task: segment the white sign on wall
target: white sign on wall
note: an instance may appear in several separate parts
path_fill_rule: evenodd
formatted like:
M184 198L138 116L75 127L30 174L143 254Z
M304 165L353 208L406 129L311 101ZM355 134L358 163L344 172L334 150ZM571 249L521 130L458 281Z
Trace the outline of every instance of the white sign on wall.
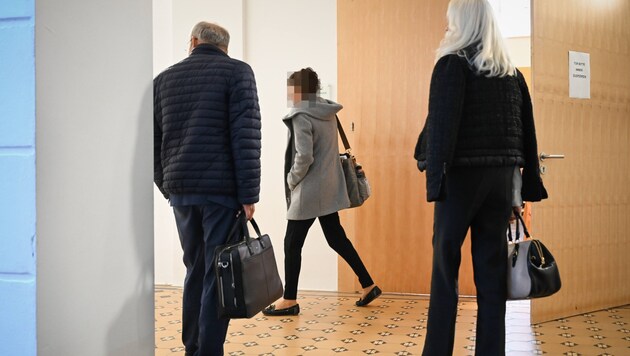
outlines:
M569 98L590 99L590 54L588 53L569 51Z
M320 88L319 95L319 96L325 99L332 100L332 86L329 84L320 84L321 90Z

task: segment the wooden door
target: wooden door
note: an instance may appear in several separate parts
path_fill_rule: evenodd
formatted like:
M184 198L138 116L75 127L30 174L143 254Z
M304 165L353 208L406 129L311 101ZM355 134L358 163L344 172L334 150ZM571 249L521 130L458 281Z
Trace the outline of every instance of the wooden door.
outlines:
M630 270L627 257L630 238L628 233L630 196L630 74L627 69L630 53L630 2L622 0L614 1L570 0L533 0L532 50L533 54L533 97L540 152L566 154L565 160L547 160L544 181L551 198L533 207L533 231L553 252L559 265L563 286L558 295L532 302L532 321L537 322L630 303ZM568 54L569 50L590 53L591 69L591 99L570 99L568 93Z
M354 153L365 168L374 194L362 207L342 213L344 226L374 279L385 292L429 293L432 258L432 246L433 204L426 203L425 178L417 169L413 154L416 141L426 117L430 78L435 60L435 51L444 33L448 0L338 0L338 100L344 107L339 116L349 134ZM474 294L469 243L468 239L462 250L463 259L460 275L460 293L466 295ZM347 291L360 289L355 276L343 260L339 262L339 289Z

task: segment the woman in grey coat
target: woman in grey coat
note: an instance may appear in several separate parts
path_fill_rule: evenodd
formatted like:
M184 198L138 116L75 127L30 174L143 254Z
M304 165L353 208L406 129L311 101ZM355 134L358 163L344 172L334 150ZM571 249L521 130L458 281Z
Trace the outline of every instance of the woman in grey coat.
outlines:
M347 237L340 223L338 211L350 207L350 203L347 192L339 155L336 113L343 107L338 104L318 97L319 81L317 74L310 68L305 68L290 75L287 82L288 94L292 107L283 120L289 129L289 136L285 159L285 187L288 210L287 215L288 220L284 246L285 258L285 289L283 298L263 311L264 315L299 315L299 305L296 300L299 274L301 266L301 251L310 227L318 217L329 246L339 254L350 266L358 277L363 289L362 297L356 302L356 306L365 306L378 297L382 292L374 283L353 245Z

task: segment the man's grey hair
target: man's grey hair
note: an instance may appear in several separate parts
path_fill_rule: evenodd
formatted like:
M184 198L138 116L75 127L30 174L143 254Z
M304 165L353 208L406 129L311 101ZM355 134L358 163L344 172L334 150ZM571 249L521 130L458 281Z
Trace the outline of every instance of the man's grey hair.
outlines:
M198 39L200 43L207 43L218 47L227 49L229 44L230 36L227 30L220 26L212 23L204 22L200 22L194 26L191 33L192 36Z

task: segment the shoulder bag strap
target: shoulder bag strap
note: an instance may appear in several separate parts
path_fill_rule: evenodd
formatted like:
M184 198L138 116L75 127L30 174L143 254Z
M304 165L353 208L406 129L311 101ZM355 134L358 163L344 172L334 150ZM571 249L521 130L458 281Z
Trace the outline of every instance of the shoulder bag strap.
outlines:
M346 151L350 151L351 149L349 142L346 136L343 128L339 119L337 115L335 115L337 122L338 131L343 143L344 147Z

